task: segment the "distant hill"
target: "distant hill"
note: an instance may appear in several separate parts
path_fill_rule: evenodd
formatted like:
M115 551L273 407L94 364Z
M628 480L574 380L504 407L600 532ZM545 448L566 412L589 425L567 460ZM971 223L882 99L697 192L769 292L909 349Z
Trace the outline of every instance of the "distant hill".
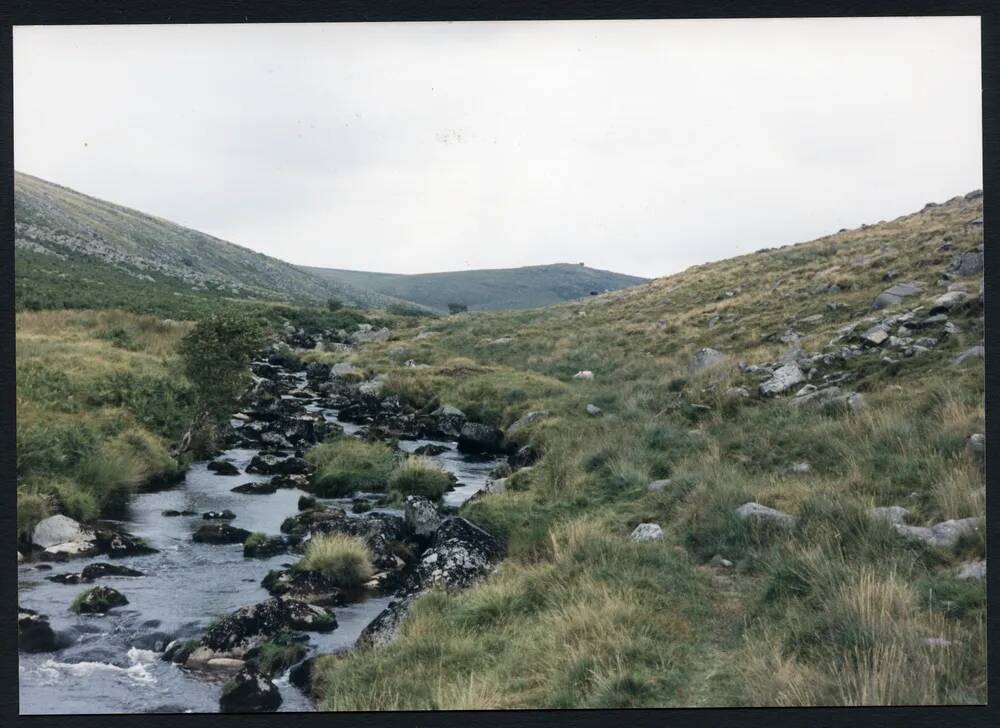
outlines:
M465 304L471 310L535 308L647 283L648 279L590 268L579 264L556 264L503 269L491 269L403 275L308 267L302 268L318 278L369 290L421 304L440 312L447 311L449 302Z
M383 307L403 301L332 279L321 279L283 261L140 212L94 198L26 174L15 172L15 237L16 301L21 308L121 305L138 297L167 293L176 296L208 296L318 302L334 296L343 302L366 307Z

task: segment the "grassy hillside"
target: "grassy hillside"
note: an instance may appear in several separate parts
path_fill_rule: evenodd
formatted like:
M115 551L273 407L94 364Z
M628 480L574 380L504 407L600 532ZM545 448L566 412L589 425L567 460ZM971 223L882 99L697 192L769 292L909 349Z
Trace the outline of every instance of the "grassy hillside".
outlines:
M169 309L174 301L182 311L224 298L305 301L321 301L332 296L346 303L368 307L380 307L405 303L381 294L334 281L321 280L292 265L202 233L123 207L105 202L25 174L15 173L15 278L17 306L22 309L116 306L132 303L152 308Z
M540 462L508 479L506 492L475 498L461 512L505 537L510 556L486 581L460 594L431 593L419 599L396 641L387 647L319 659L317 687L322 706L329 710L754 705L985 703L985 580L958 578L961 563L985 557L983 530L974 529L945 548L909 538L869 513L874 506L904 506L906 524L918 526L985 514L983 456L969 435L984 432L984 363L982 357L955 358L984 339L981 278L975 264L982 245L982 195L972 193L895 220L703 266L635 288L537 310L462 314L397 330L395 340L350 354L312 353L312 359L343 360L389 375L386 390L419 405L452 404L476 419L508 425L531 410L549 413L516 437L541 452ZM811 385L831 396L802 399L803 381L778 396L763 396L759 386L787 361L796 361ZM784 526L739 518L735 509L751 501L789 513ZM887 309L873 310L875 296L901 282L918 282L920 289ZM659 523L663 539L637 544L628 537L638 523ZM948 285L968 291L942 316L929 316ZM713 366L695 367L696 353L708 346L725 356ZM593 371L593 380L573 378L580 369Z
M308 267L303 269L319 278L363 288L421 304L439 312L447 312L449 303L465 304L471 310L512 309L534 308L589 296L593 292L602 293L645 283L647 279L570 264L554 264L509 269L475 270L407 275L377 273Z

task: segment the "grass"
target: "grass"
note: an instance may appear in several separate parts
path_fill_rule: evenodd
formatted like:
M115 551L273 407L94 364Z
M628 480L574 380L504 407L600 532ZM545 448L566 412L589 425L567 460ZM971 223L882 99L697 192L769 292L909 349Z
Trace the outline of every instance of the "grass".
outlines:
M982 213L981 201L957 200L922 213L806 243L699 266L641 287L538 310L479 313L398 323L392 343L371 345L350 355L355 367L387 374L387 389L416 407L457 406L471 418L504 427L532 409L551 413L518 438L540 453L540 461L504 492L465 504L460 512L506 540L509 554L499 571L460 594L431 593L419 600L393 645L319 660L318 693L325 709L417 709L659 706L976 703L985 701L985 585L951 577L960 561L985 555L981 536L944 550L909 541L866 514L872 506L904 505L914 525L984 514L982 457L966 450L966 439L985 427L985 384L982 360L952 368L950 358L984 338L982 309L975 303L950 315L959 333L917 332L941 338L928 353L886 366L877 351L820 368L818 374L845 372L844 390L862 392L868 407L792 407L781 397L765 401L755 396L759 379L736 365L774 361L789 346L776 337L794 327L806 352L831 352L840 327L867 317L891 267L901 280L922 280L926 289L897 310L925 307L944 290L935 284L953 255L982 243L981 231L964 223ZM737 519L734 508L752 500L798 516L793 530L768 529ZM693 352L707 345L727 353L727 363L701 372L690 368ZM666 538L653 544L630 544L626 535L640 522L661 523ZM708 566L716 554L735 563L731 570ZM670 478L663 492L647 491L650 480ZM571 379L582 368L595 372L593 382ZM605 410L601 419L583 413L588 402ZM407 358L429 366L423 370L401 366ZM732 387L744 387L751 397L731 396ZM806 473L789 468L800 461L810 463ZM842 291L817 293L831 282ZM979 278L962 281L978 292ZM954 251L937 250L949 237Z
M349 495L357 491L383 490L396 464L396 457L388 447L381 443L371 443L351 438L340 438L322 444L308 451L306 457L316 468L312 481L313 490L318 496L329 497Z
M447 472L443 470L428 459L420 456L410 456L398 465L391 475L388 483L390 491L405 495L416 495L423 496L433 499L438 499L452 487L452 482Z
M337 586L346 589L357 589L370 579L374 572L371 553L366 544L357 538L340 534L326 534L313 537L307 545L305 556L296 566L302 570L318 572Z

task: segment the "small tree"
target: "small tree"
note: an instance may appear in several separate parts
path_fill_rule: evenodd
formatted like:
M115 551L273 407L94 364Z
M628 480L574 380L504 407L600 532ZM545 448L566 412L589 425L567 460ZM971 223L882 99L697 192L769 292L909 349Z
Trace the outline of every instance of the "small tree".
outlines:
M468 311L468 305L463 303L452 302L447 304L448 309L450 314L456 314Z
M219 419L230 411L235 401L248 387L251 380L248 366L254 353L264 345L264 330L259 321L234 311L219 311L211 314L198 322L192 330L182 339L179 349L186 375L194 386L197 406L194 422L182 441L181 453L189 447L192 434L210 422Z
M327 300L326 304L328 311L333 312L338 310L343 307L343 303L339 299L331 297Z

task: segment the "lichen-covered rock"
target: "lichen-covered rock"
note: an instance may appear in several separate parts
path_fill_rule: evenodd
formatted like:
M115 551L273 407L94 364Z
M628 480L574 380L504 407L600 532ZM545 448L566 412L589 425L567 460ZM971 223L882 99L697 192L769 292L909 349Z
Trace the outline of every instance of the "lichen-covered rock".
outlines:
M285 597L273 597L263 602L239 609L210 626L200 640L200 645L217 652L230 652L234 650L244 650L285 629L298 629L310 631L329 631L337 626L334 614L321 607Z
M480 423L466 422L462 427L459 435L458 444L459 452L467 454L498 454L502 448L502 434L496 427Z
M635 542L645 542L659 540L663 539L663 531L659 524L651 523L641 523L635 527L630 536L630 539Z
M129 604L126 597L116 590L105 586L97 586L80 594L74 601L71 607L72 611L83 614L105 613L112 608Z
M404 507L404 518L407 526L418 536L424 536L433 533L441 523L442 518L436 505L425 496L407 496Z
M706 347L698 350L694 355L691 364L691 368L696 371L720 364L726 360L726 355L719 351L710 347Z
M788 391L793 387L806 381L805 376L796 362L789 362L776 369L771 378L759 385L759 391L762 396L769 397L784 393Z
M912 526L901 524L895 524L896 531L909 538L921 541L931 546L946 548L952 548L963 535L971 534L982 529L984 525L984 519L980 517L971 517L961 519L944 521L928 527Z
M237 675L224 684L219 703L221 712L228 713L272 712L277 710L283 701L280 692L271 680L250 666L245 666Z

